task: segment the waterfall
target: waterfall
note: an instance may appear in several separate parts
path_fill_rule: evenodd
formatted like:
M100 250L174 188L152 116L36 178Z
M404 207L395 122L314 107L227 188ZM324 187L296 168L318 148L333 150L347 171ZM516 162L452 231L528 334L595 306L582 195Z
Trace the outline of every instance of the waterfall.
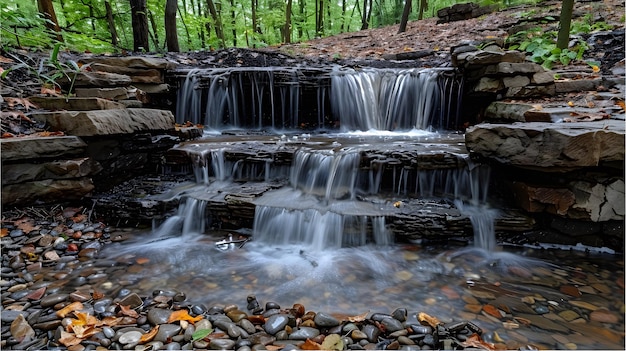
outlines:
M463 86L451 69L356 69L339 67L325 68L297 67L232 67L228 68L192 69L181 79L177 97L176 114L177 123L191 122L195 124L203 124L207 128L217 130L232 128L291 130L304 128L320 130L335 129L339 126L343 130L425 130L432 127L443 128L450 124L456 129L458 121L457 97Z
M348 246L362 246L372 242L383 247L393 243L392 233L386 228L385 217L381 215L375 216L355 214L353 208L350 204L354 202L360 158L359 150L350 148L339 150L316 150L301 148L295 152L291 167L290 178L291 189L287 192L283 190L265 195L262 201L258 201L256 206L253 231L255 240L273 245L299 244L307 246L309 250L319 251L326 249L335 249Z
M426 69L382 70L365 69L359 70L341 68L333 71L331 75L331 103L333 114L340 117L342 130L396 130L427 129L437 110L436 106L440 102L439 71Z

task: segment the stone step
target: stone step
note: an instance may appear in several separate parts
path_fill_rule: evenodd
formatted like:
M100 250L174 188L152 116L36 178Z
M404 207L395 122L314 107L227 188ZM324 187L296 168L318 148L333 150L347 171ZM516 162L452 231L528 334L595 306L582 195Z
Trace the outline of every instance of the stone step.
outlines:
M0 139L1 151L0 155L3 162L14 161L22 161L32 159L51 158L66 157L73 158L84 154L87 146L86 142L75 136L55 136L53 137L32 137L6 138Z
M123 104L108 100L96 97L72 97L68 98L64 97L32 97L28 99L40 108L53 111L63 110L72 111L108 110L126 108Z
M2 168L2 186L6 185L34 181L49 179L68 179L85 177L95 174L101 170L101 165L89 158L76 158L78 159L62 160L38 163L5 164Z

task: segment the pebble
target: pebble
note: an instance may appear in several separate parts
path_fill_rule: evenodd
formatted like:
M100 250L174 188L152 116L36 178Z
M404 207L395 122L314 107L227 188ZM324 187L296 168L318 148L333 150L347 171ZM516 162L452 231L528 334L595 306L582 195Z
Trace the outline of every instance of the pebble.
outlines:
M323 312L318 312L315 317L314 320L315 324L319 327L326 328L338 326L340 323L336 318L330 315Z
M180 325L172 324L160 324L159 329L154 339L156 341L166 342L169 338L171 338L179 333L182 329Z
M318 329L309 327L302 327L295 330L290 334L289 335L289 339L296 340L301 340L312 339L320 335L320 331Z
M275 334L279 331L284 329L284 328L287 324L289 320L288 316L280 314L277 314L270 316L265 323L264 327L265 331L269 334Z
M159 308L153 308L149 310L148 315L148 321L153 325L158 325L167 323L172 312L173 311L165 309Z

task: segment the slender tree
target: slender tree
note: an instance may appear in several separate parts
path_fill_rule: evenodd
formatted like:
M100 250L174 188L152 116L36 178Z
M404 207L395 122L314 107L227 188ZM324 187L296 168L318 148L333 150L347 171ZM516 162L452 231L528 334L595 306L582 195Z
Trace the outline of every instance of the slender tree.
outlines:
M111 36L111 40L112 46L117 47L118 45L118 36L117 31L115 26L115 22L113 13L112 8L109 1L105 1L106 16L110 34Z
M569 44L569 38L573 8L574 4L574 0L563 0L563 4L561 10L559 25L559 30L557 40L557 48L562 50L568 48Z
M210 15L214 22L214 26L216 35L220 43L221 48L222 47L226 47L225 42L225 41L221 19L217 12L217 10L215 4L213 0L207 0L207 3Z
M291 17L292 11L292 0L287 0L287 3L285 11L285 18L284 35L283 42L288 44L291 43L292 29Z
M177 0L167 0L165 8L165 16L164 20L165 24L165 32L167 48L167 52L179 52L180 50L177 33L176 19L177 7Z
M142 50L149 51L149 37L148 22L146 4L146 0L130 0L134 45L133 44L134 51L140 51Z
M38 0L37 2L39 11L42 16L46 21L46 26L51 32L55 33L55 37L58 42L63 42L63 39L54 8L51 0Z
M231 12L231 28L233 39L233 46L236 47L237 45L237 37L236 14L235 9L236 9L234 0L230 0Z
M402 33L406 31L406 27L408 22L409 15L411 11L412 0L405 0L405 3L403 12L398 31L398 33Z

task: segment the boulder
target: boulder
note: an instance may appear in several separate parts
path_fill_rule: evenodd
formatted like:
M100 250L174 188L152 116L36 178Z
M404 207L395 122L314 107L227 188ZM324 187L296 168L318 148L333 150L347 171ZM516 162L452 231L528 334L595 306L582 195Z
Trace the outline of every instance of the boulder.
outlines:
M122 66L116 66L107 64L97 63L92 63L90 66L93 71L100 72L112 73L129 76L132 83L144 83L159 84L163 83L163 76L162 71L154 68L150 69L133 68Z
M525 117L525 113L530 110L534 109L533 104L510 102L505 102L497 101L490 104L485 111L485 118L491 121L503 121L522 122L526 121Z
M175 126L174 117L170 111L159 110L155 109L118 109L114 110L85 111L83 112L72 111L33 113L31 117L44 122L54 131L62 131L69 135L82 136L113 135L118 134L129 134L144 131L169 130L174 130Z
M466 146L471 153L495 160L502 164L534 169L538 169L548 172L559 172L586 167L593 167L598 166L605 162L624 161L625 126L623 121L615 120L605 120L594 122L560 123L543 123L539 122L515 123L510 125L480 124L468 129L465 135Z
M73 97L69 98L61 97L31 97L29 100L43 109L50 110L67 110L78 111L101 110L125 108L123 104L100 98L94 97Z
M79 178L89 176L95 174L101 170L101 166L90 158L78 158L76 159L55 161L39 163L5 164L2 168L2 185L15 184L29 181L33 181L47 179L64 179Z
M104 99L117 100L122 100L130 98L135 96L134 92L129 92L129 89L125 87L114 87L110 88L79 88L75 89L76 97L95 97Z
M79 62L84 64L93 63L98 63L113 66L119 66L133 68L138 68L171 69L175 68L175 63L162 58L138 56L117 57L103 56L98 57L94 57L81 59Z
M30 159L51 158L63 156L68 156L73 157L84 154L87 146L86 142L75 136L55 136L53 137L32 137L8 138L0 139L0 143L1 151L0 155L3 162L12 161L20 161Z
M89 178L81 178L77 179L69 179L55 180L51 179L7 185L2 187L2 205L28 205L46 203L52 203L71 200L79 200L90 194L94 187L92 180Z

